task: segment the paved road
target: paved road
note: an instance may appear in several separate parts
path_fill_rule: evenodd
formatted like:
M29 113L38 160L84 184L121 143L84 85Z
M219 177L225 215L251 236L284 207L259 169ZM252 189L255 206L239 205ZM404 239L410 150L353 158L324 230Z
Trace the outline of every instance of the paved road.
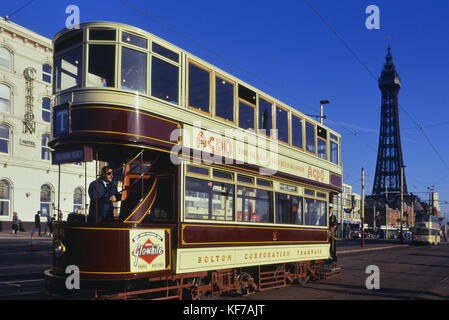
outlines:
M341 275L335 278L314 282L310 282L304 286L295 285L289 287L256 293L242 298L246 300L367 300L441 299L445 300L449 299L449 244L445 243L438 246L396 246L389 249L339 253L339 265L342 269ZM365 285L365 281L371 274L366 273L366 268L371 265L378 266L380 273L380 289L368 290ZM230 299L224 296L223 299Z
M339 277L317 282L310 282L303 287L296 285L284 288L261 292L243 297L222 297L221 300L297 300L324 299L329 300L336 299L341 300L364 299L449 299L449 244L445 243L436 247L400 245L397 241L385 241L367 240L362 250L359 241L346 241L338 241L339 264L342 268L342 273ZM43 271L51 267L51 237L36 237L35 242L35 250L29 251L30 238L28 233L16 236L0 232L0 300L41 300L50 299L45 294L44 288ZM370 275L365 272L368 265L375 265L379 267L380 273L380 290L368 290L365 286L365 280Z

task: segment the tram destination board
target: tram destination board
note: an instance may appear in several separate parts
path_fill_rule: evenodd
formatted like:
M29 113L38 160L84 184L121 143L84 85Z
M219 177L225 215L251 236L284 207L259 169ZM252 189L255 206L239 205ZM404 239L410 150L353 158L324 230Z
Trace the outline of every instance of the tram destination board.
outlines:
M88 162L93 161L93 151L91 147L83 146L75 149L56 151L52 152L52 165L59 164L79 162Z

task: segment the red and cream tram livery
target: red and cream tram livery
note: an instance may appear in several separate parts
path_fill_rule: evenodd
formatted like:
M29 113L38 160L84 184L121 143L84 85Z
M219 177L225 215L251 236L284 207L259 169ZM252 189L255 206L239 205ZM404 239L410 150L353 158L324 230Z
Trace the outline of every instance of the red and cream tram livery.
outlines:
M77 30L64 30L54 37L54 95L52 133L53 162L60 165L70 162L95 161L99 170L106 164L111 167L121 198L114 202L113 219L99 221L98 208L88 216L88 206L79 214L72 213L66 221L58 221L55 226L53 268L47 271L46 285L49 292L68 292L66 284L68 266L75 266L81 280L78 292L90 292L98 297L125 297L143 293L156 298L195 298L218 295L231 290L245 292L283 286L295 281L304 282L310 279L322 279L338 272L330 256L329 231L329 208L334 194L341 192L340 137L338 133L235 77L155 36L135 27L112 23L85 23Z

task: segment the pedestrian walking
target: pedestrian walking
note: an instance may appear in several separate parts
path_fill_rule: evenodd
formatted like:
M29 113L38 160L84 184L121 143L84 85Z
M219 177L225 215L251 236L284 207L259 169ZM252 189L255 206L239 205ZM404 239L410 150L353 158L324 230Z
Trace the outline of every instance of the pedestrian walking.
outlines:
M52 221L51 216L49 212L47 212L46 216L47 222L46 220L46 225L44 231L44 233L48 235L48 236L52 236ZM47 231L47 227L48 229L48 234Z
M32 235L34 235L34 234L38 229L39 233L39 236L41 236L41 231L40 220L40 216L41 212L39 211L38 210L35 216L35 226L32 232Z
M17 234L19 229L19 219L17 213L18 212L13 212L12 225L12 232L13 234Z

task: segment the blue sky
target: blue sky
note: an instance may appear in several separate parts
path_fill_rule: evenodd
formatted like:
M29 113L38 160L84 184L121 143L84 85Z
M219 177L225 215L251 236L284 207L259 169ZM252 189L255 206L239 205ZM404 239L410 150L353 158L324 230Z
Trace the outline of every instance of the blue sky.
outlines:
M379 77L386 56L389 35L394 62L403 83L399 95L402 144L408 190L427 200L427 187L432 186L440 193L440 199L449 201L449 79L449 2L442 0L421 1L377 0L366 1L360 0L333 1L329 0L227 1L196 0L184 1L167 0L163 1L116 0L102 1L62 1L36 0L10 17L12 21L50 38L65 27L66 7L73 4L79 6L81 22L94 21L113 21L137 26L171 42L230 73L307 114L319 114L319 100L329 99L332 103L325 106L326 124L342 134L342 158L344 166L344 182L352 184L356 193L361 191L361 167L365 168L365 193L371 194L376 162L380 121L380 91L372 75ZM380 10L380 29L368 30L364 24L368 16L364 8L375 4ZM1 1L0 16L8 15L30 1ZM346 44L361 61L357 60L340 39ZM327 23L311 9L309 2Z

